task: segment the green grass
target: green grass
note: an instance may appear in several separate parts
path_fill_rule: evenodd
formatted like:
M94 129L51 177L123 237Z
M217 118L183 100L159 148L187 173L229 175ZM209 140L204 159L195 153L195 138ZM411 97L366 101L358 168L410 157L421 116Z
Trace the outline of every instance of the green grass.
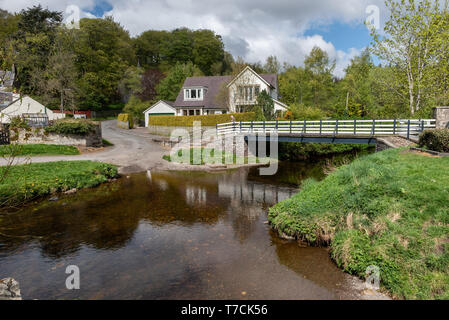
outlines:
M239 157L235 154L228 154L222 151L221 154L221 160L218 164L247 164L251 160L253 164L255 159L255 163L262 163L262 159L251 157L252 158L244 157ZM201 148L201 161L196 161L196 164L194 160L195 151L199 153L199 149L192 148L190 150L190 165L200 165L211 164L207 158L212 159L214 156L216 151L213 149ZM178 150L178 156L181 157L185 153L189 153L188 149ZM167 161L172 162L171 155L166 155L162 158Z
M74 146L54 145L35 144L31 145L6 145L0 146L0 156L7 156L13 153L18 156L26 156L49 155L79 155L80 153L78 149Z
M386 151L361 158L348 165L341 167L321 182L308 180L303 184L301 192L289 199L276 205L270 210L269 219L275 229L314 245L330 245L332 257L339 267L350 273L364 278L367 266L376 265L381 269L382 286L397 298L416 299L449 299L449 158L441 158L427 157L407 152L403 149Z
M117 176L117 168L112 165L103 163L87 161L67 161L63 162L37 163L24 165L12 166L9 170L4 179L0 183L0 207L9 206L16 206L40 197L58 192L62 192L76 188L79 189L84 188L93 187L105 182L109 179ZM0 178L5 174L6 167L0 167Z
M108 147L113 146L115 145L106 139L102 139L102 143L104 147Z

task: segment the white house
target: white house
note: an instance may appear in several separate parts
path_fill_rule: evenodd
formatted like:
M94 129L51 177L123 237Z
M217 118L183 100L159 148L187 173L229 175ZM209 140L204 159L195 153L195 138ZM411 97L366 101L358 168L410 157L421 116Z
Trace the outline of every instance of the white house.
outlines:
M0 123L10 123L11 118L19 116L25 116L28 114L39 114L46 115L50 121L64 118L66 114L59 114L54 112L30 97L26 96L21 97L14 94L12 97L12 102L5 105L0 109Z
M254 71L250 67L246 67L241 73L234 77L230 76L190 77L185 80L181 89L175 102L164 101L160 101L144 111L146 127L148 125L149 117L153 116L168 115L183 116L206 115L228 113L237 113L245 111L248 107L256 104L259 93L265 90L272 98L274 103L275 112L286 112L288 107L284 104L278 101L279 95L278 79L276 74L259 74ZM227 96L227 100L222 98Z
M176 110L173 105L173 102L161 100L146 110L144 111L145 119L145 126L148 127L149 125L149 117L152 116L175 116L177 111Z

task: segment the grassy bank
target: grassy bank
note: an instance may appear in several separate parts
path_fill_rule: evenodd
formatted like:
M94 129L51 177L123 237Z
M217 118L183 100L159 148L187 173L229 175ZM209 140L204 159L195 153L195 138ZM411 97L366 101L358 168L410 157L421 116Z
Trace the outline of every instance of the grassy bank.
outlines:
M117 168L112 165L97 162L83 161L76 161L70 162L35 163L24 165L12 166L9 170L4 179L0 183L0 207L9 206L15 206L37 198L58 192L62 192L76 188L77 189L93 187L105 182L109 179L117 176ZM5 173L6 167L0 167L0 177Z
M193 165L197 165L214 164L210 159L215 159L216 150L213 149L201 148L201 150L198 148L178 150L178 155L181 159L185 153L189 157L190 161L188 164ZM261 160L259 158L251 157L239 157L235 154L228 154L223 151L218 151L220 153L217 157L217 160L220 159L219 163L214 163L217 164L248 164L251 159L252 163L261 163ZM165 155L167 156L163 156L163 159L170 162L175 162L170 155ZM201 151L201 161L195 161L195 152L199 155Z
M449 299L449 158L441 158L427 157L402 150L389 150L361 158L337 170L320 182L306 181L302 187L302 191L290 199L280 203L270 210L269 219L273 227L287 234L315 245L325 245L330 244L332 257L339 267L352 274L364 277L367 266L374 265L380 268L383 287L398 298L415 299Z
M17 156L26 156L49 155L79 155L80 153L76 147L72 146L58 145L53 145L35 144L33 145L4 145L0 146L0 156L7 156L13 154Z

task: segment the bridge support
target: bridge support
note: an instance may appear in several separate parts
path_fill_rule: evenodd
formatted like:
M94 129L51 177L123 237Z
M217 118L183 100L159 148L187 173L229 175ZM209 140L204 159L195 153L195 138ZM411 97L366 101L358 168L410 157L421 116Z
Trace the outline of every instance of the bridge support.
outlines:
M436 118L436 128L439 129L449 128L449 106L445 106L447 107L437 107L433 109L434 117L435 120Z

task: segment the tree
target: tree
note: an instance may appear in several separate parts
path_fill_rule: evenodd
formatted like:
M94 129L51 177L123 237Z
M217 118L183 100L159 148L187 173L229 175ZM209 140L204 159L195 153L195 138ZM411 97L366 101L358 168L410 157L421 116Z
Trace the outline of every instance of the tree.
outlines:
M153 101L157 98L157 94L158 94L156 89L159 84L166 76L158 69L148 69L143 75L141 81L141 85L142 89L138 96L142 101Z
M398 71L395 75L397 86L396 91L399 96L408 102L409 113L413 115L422 107L423 101L439 89L432 80L433 67L442 61L447 50L447 29L447 14L448 10L447 1L442 7L439 0L425 0L417 2L413 0L387 0L386 4L390 12L390 19L386 22L384 30L384 37L372 29L373 41L371 51L390 66Z
M175 101L181 89L183 84L187 77L198 76L202 75L201 71L190 62L185 64L178 63L170 70L165 78L161 81L157 87L158 97L159 100L164 100Z
M165 40L169 37L169 32L163 31L148 30L144 32L134 40L134 45L136 52L137 59L141 66L145 68L156 68L160 66L162 62L163 56L161 53L163 49L162 50L162 45Z
M284 73L279 76L279 81L280 95L283 102L288 105L297 104L303 103L305 90L306 90L306 77L305 70L301 67L297 67L287 66Z
M267 73L275 74L279 74L281 70L281 65L276 56L269 56L266 61L264 68Z
M222 64L224 57L224 45L222 41L221 36L217 35L211 30L198 30L193 33L193 63L206 75L213 75L212 67L215 64Z
M257 103L256 108L259 108L263 113L264 117L266 121L270 121L275 119L274 104L272 97L265 91L267 90L264 90L258 95L257 99Z
M332 74L335 67L335 61L331 61L327 53L318 47L314 47L309 55L305 58L305 69L308 85L311 89L305 91L304 100L303 98L305 104L310 105L324 109L330 109L330 104L332 93L332 88L334 87Z

